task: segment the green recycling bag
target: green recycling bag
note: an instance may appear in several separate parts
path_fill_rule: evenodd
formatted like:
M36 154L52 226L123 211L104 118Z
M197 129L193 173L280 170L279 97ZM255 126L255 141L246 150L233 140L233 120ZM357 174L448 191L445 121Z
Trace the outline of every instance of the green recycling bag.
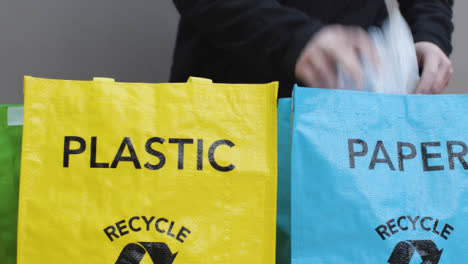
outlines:
M20 105L0 105L0 264L12 264L16 263L16 233L17 225L18 197L20 164L22 135L23 113L23 107Z

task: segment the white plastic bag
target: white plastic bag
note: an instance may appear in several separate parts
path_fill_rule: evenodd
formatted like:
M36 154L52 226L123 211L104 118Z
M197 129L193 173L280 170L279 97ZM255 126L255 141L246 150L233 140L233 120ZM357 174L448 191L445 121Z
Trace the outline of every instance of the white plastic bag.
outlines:
M400 94L405 94L412 93L416 86L419 80L419 71L413 37L408 25L398 10L399 9L395 9L384 24L382 28L370 28L369 33L370 37L374 45L380 60L380 67L378 71L368 59L362 57L362 63L364 75L364 83L362 88L356 85L346 74L340 66L338 68L338 89L361 90L383 93Z

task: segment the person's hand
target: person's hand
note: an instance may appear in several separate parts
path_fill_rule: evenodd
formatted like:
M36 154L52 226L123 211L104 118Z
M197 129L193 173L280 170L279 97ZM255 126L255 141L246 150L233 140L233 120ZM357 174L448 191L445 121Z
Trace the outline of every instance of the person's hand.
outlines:
M377 67L378 61L378 56L368 35L363 29L356 27L333 25L324 27L323 29L313 36L300 55L295 67L295 72L296 78L308 87L325 88L337 88L337 65L342 65L345 72L349 77L359 85L363 85L363 76L360 57L369 58Z
M419 83L414 93L429 94L439 94L443 92L448 85L453 75L453 69L451 61L437 45L429 42L418 42L415 44L419 67L423 70L423 72Z

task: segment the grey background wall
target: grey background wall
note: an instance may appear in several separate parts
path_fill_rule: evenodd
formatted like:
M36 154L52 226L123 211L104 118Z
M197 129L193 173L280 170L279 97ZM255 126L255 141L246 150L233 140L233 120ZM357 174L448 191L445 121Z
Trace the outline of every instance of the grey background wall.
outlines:
M0 103L22 103L22 75L30 75L40 77L71 79L90 79L95 76L112 77L119 81L134 82L166 82L168 78L178 19L178 14L170 0L79 0L0 0ZM468 9L468 1L458 0L455 6L455 21L456 25L455 42L455 50L452 56L455 67L455 74L453 82L447 92L452 93L466 93L465 84L468 80L468 53L465 48L468 44L468 36L464 29L468 19L465 14Z
M22 78L24 74L39 77L70 79L90 79L95 76L112 77L119 81L134 82L166 82L168 78L178 19L178 14L171 0L5 0L0 0L0 103L22 103Z

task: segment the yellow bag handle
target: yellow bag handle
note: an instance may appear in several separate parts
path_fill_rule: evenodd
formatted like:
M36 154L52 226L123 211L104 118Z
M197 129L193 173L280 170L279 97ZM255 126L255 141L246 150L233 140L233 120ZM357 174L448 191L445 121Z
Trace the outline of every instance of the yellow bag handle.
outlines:
M108 82L115 82L115 79L111 78L101 77L95 77L94 76L93 81Z
M213 84L212 80L211 79L196 77L189 77L187 83L193 85L198 85L202 84L205 85L209 85Z
M209 85L213 84L212 80L210 79L198 77L189 77L187 82L188 84L199 85L201 84L206 85L208 84ZM115 79L111 78L103 77L95 77L94 76L93 81L108 82L115 82Z

